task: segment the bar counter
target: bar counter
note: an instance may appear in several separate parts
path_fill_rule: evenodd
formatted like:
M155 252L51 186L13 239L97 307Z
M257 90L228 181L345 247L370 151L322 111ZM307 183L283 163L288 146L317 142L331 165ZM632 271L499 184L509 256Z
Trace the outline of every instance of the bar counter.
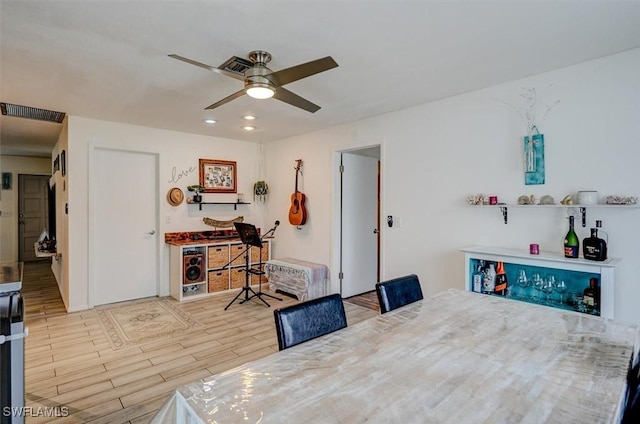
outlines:
M620 421L626 388L626 376L631 358L638 350L638 326L593 316L458 290L450 289L434 296L316 339L178 389L151 422L254 423L531 423L611 423Z

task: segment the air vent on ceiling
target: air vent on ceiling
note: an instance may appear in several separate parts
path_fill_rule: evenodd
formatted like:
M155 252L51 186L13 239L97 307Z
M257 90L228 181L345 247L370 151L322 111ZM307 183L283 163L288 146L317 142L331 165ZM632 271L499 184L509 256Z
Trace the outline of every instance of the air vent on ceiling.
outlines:
M217 68L224 70L236 73L240 75L244 75L244 73L247 69L252 68L254 64L250 61L236 56L233 56Z
M7 103L0 103L0 109L2 114L7 116L46 121L58 123L62 122L66 114L62 112L53 111L49 110L25 106Z

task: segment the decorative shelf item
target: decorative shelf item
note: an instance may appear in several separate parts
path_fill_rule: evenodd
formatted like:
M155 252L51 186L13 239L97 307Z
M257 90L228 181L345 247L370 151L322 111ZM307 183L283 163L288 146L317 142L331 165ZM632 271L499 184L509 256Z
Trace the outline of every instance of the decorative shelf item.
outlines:
M607 196L606 199L606 204L611 205L636 205L638 202L638 197L622 196Z
M187 190L195 193L192 200L193 203L199 203L202 201L202 197L201 193L206 189L202 185L196 184L198 185L191 185L187 187Z
M207 225L211 226L215 228L234 228L234 223L239 222L244 222L244 216L239 216L230 220L218 220L206 217L203 218L203 222Z

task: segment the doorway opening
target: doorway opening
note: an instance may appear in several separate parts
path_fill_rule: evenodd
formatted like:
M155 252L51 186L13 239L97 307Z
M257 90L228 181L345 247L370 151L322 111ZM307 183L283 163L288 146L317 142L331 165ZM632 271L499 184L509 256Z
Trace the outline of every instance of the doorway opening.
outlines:
M47 231L51 240L55 235L55 206L51 207L51 190L49 186L50 175L40 175L18 174L18 261L25 262L43 260L47 260L36 257L34 247L43 231ZM52 231L51 222L53 218L53 234Z

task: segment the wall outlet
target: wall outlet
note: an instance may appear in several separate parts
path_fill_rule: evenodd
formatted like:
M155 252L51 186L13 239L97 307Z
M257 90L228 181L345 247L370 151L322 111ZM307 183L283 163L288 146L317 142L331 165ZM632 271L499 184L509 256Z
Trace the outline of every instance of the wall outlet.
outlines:
M11 211L0 211L0 216L5 217L11 217L13 216L13 212Z

